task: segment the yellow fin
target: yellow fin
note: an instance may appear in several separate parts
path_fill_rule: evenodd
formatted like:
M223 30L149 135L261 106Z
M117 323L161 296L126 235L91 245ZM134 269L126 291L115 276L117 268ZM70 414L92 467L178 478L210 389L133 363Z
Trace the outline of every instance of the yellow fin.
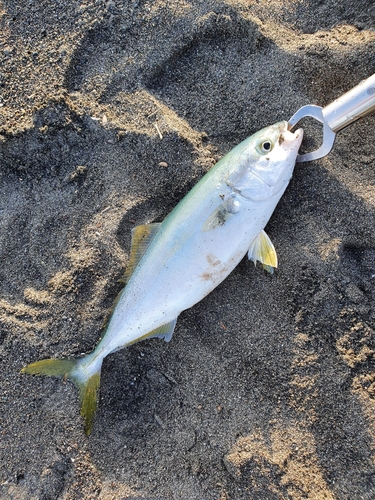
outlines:
M100 371L91 376L85 383L81 384L76 380L75 381L77 386L79 386L79 390L81 405L81 409L80 414L84 419L85 427L85 431L86 435L90 435L92 430L93 422L97 406L99 386L100 386Z
M126 284L145 252L148 247L158 231L162 223L152 223L150 224L140 225L136 227L132 230L132 236L130 256L128 265L123 278L120 281Z
M129 262L123 277L117 281L126 285L128 281L146 250L155 236L160 227L161 223L150 223L152 224L140 225L131 230L132 235L131 248ZM103 330L107 329L111 318L118 303L123 290L121 290L118 294L113 304L103 322L102 326Z
M74 359L46 359L29 364L20 371L24 373L35 375L62 376L73 381L79 390L81 406L81 415L84 419L86 436L90 434L92 429L93 421L97 405L98 396L100 381L100 373L101 365L93 375L87 376L85 369L80 368L80 360Z
M67 377L76 364L76 361L72 359L45 359L30 364L24 367L21 371L21 373L24 373L36 375L59 376Z
M268 272L273 273L273 268L277 268L278 262L276 251L273 244L263 229L253 241L250 246L248 253L248 258L253 261L256 266L256 261L259 261Z
M129 343L128 345L131 345L143 340L153 338L160 338L168 342L171 340L177 320L177 317L170 322L166 323L142 336Z
M171 322L167 323L156 329L151 332L150 333L148 338L160 338L168 342L171 340L177 320L177 318L176 318L171 321Z

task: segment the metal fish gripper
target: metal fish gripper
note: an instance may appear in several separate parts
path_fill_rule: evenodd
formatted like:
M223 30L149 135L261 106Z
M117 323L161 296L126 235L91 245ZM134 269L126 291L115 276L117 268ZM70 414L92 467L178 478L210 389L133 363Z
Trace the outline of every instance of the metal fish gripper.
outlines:
M331 150L335 141L336 133L343 129L352 123L372 112L375 111L375 73L372 76L362 81L356 86L328 105L324 108L314 105L306 105L300 108L288 121L290 130L304 117L310 117L314 118L323 124L323 143L317 150L304 154L297 155L297 162L305 162L321 158L328 154Z

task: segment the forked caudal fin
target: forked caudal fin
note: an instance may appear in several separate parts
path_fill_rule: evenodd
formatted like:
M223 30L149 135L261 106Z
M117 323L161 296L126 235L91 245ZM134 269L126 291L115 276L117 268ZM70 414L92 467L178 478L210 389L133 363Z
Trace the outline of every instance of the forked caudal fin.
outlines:
M35 362L28 365L21 370L21 373L24 373L36 375L61 376L73 381L79 390L81 409L81 415L84 419L86 436L90 434L92 429L93 421L97 405L98 395L100 383L100 378L101 364L95 363L94 372L87 362L87 357L75 360L73 359L48 359Z

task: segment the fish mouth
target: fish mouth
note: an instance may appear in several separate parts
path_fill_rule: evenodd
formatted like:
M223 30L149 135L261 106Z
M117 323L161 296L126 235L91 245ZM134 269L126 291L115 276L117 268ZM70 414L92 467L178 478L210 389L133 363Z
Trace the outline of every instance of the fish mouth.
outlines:
M288 122L284 121L280 128L279 144L283 147L284 150L289 151L296 149L298 151L302 142L303 136L303 129L301 128L297 129L296 131L292 132L288 129Z

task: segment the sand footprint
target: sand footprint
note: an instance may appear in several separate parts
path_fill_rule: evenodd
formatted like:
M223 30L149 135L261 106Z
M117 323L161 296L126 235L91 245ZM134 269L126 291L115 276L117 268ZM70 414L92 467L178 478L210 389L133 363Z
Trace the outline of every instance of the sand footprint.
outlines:
M228 141L237 141L242 132L243 137L268 122L287 117L296 102L296 93L291 90L292 73L285 74L279 63L283 51L262 33L255 21L243 17L233 8L221 2L212 2L199 7L199 15L192 15L187 8L183 25L171 45L169 37L161 37L158 25L144 25L144 11L139 18L136 10L130 18L114 17L108 26L102 24L88 33L77 50L66 73L66 89L76 101L95 102L100 106L107 106L118 120L132 120L131 109L137 109L138 124L145 122L145 114L151 113L144 107L150 102L159 103L157 110L161 119L171 113L189 125L192 131L209 134L217 144L224 143L228 149ZM182 20L174 12L173 4L157 8L164 23L170 23L173 27ZM254 123L255 105L259 106L259 94L264 94L262 102L264 120L262 124ZM279 110L280 116L276 118L270 98L271 94L273 102L280 102ZM252 69L261 65L265 69L261 80ZM275 73L283 79L284 85L280 88L280 82ZM236 60L236 71L233 72L232 60ZM114 39L111 34L115 28L117 35ZM148 44L144 50L145 39ZM233 117L233 109L237 110Z
M289 498L295 500L306 498L333 500L336 496L332 493L324 477L324 472L319 463L316 444L312 434L294 424L281 426L279 422L271 431L269 436L265 436L261 431L255 432L250 435L239 438L225 458L224 462L227 469L235 480L236 498Z

